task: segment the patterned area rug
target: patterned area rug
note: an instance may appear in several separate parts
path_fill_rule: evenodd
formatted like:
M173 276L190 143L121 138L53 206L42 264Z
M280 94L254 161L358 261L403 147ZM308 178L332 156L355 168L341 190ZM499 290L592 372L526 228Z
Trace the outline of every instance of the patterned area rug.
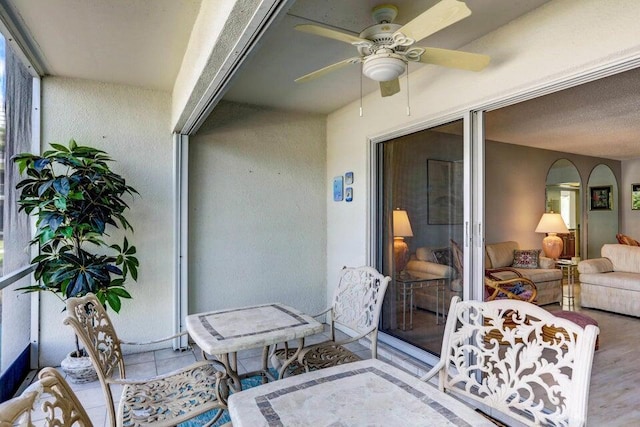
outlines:
M179 425L179 427L200 427L204 425L214 417L218 412L218 410L212 410ZM262 377L258 375L241 380L243 390L245 390L262 384ZM229 413L225 410L221 418L211 427L218 427L230 421ZM271 374L277 377L277 371L272 368L270 368Z

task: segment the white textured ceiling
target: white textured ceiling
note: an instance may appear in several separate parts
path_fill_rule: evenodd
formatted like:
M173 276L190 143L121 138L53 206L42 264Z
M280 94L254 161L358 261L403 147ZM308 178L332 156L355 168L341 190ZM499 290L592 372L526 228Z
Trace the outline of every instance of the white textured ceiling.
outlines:
M486 121L486 137L491 140L591 156L622 160L640 158L640 69L636 69L497 110L488 113Z
M55 76L62 76L139 86L168 91L172 89L202 0L9 0L36 44L43 59L48 73Z
M395 23L404 24L435 4L440 0L297 0L283 19L270 30L260 49L244 66L225 99L233 101L320 113L329 113L357 99L360 95L360 65L351 65L306 83L294 83L296 78L326 66L357 55L357 50L349 44L293 30L295 25L312 23L356 34L374 24L370 13L374 6L385 3L393 3L399 10ZM442 48L457 49L547 2L549 0L465 0L473 15L422 40L417 45ZM379 90L377 83L365 78L363 82L364 94ZM420 67L433 65L410 64L410 70Z
M170 91L181 63L201 2L219 0L6 0L20 16L21 23L30 34L52 75L131 85ZM372 24L370 9L385 0L298 0L278 23L270 29L253 56L244 65L224 99L293 110L328 113L360 97L360 72L358 66L347 67L305 84L294 84L293 79L311 71L354 55L354 48L344 43L294 31L293 26L299 23L317 23L356 33ZM640 72L634 71L488 113L487 137L492 140L615 159L640 158ZM467 0L471 16L423 40L419 45L456 49L534 9L549 0ZM438 0L391 0L400 8L396 23L404 24ZM364 93L378 91L376 83L364 79Z

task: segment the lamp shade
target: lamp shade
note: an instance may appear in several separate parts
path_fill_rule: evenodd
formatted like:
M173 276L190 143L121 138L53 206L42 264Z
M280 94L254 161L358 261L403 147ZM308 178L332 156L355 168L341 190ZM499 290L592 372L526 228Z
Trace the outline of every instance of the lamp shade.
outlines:
M393 211L393 233L394 237L412 237L413 235L412 229L409 220L408 215L406 211L397 209Z
M559 213L544 213L539 223L535 230L536 233L567 233L569 232L564 221Z

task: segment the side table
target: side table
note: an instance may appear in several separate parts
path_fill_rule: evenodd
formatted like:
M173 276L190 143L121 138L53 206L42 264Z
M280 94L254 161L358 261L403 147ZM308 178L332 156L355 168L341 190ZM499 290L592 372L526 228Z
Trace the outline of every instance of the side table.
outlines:
M562 281L564 282L566 276L567 292L567 303L569 307L575 307L575 293L574 287L577 275L578 276L577 265L568 260L556 260L556 267L562 271L563 277ZM563 302L565 297L564 292L564 285L562 294Z
M404 274L396 275L395 282L399 287L400 293L402 299L402 325L401 329L404 331L413 329L413 309L414 305L413 298L413 291L424 287L435 286L436 290L436 324L440 324L440 315L444 321L445 317L445 305L444 288L447 278L441 276L430 274L426 274L420 277L416 277ZM407 303L409 303L409 321L407 327Z

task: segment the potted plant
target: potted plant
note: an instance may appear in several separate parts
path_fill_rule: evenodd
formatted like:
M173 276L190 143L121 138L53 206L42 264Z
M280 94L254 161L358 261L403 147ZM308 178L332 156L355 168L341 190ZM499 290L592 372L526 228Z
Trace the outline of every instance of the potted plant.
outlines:
M135 246L130 245L126 235L121 244L108 244L105 240L109 226L134 232L124 213L129 207L124 199L125 195L133 196L138 193L134 188L126 184L125 179L110 170L109 164L112 160L104 151L79 145L72 139L67 146L52 143L51 148L40 156L28 153L19 154L13 157L21 175L27 174L15 187L22 191L18 200L19 210L36 217L36 233L29 245L39 245L39 254L30 261L35 267L34 276L38 284L18 289L26 292L49 291L64 301L68 298L94 293L104 306L120 312L122 300L132 298L124 286L127 278L137 279L139 265ZM80 347L76 336L76 350L69 355L63 364L63 368L82 356L88 359ZM90 378L79 378L78 382L90 381Z

